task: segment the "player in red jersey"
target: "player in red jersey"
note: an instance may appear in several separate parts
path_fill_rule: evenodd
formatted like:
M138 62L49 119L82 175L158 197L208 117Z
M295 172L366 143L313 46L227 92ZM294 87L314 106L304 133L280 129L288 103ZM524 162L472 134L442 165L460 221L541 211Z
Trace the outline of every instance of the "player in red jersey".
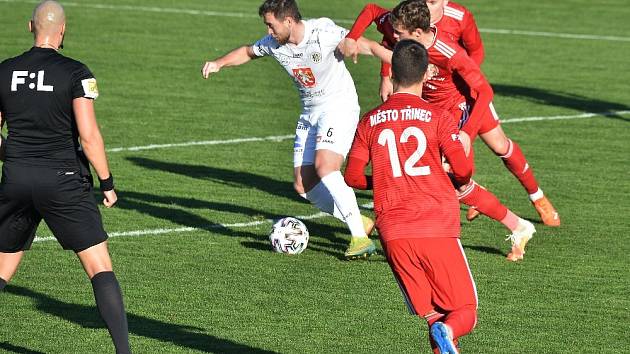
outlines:
M448 111L426 102L421 97L428 61L427 51L423 46L413 40L403 40L395 46L392 61L392 67L395 92L383 104L364 115L359 124L349 156L345 177L347 185L360 189L373 189L376 223L387 259L411 313L423 317L430 326L431 344L435 353L457 353L456 340L471 331L476 323L477 296L475 286L459 239L460 233L458 200L448 175L442 167L442 155L451 164L453 181L460 186L469 183L472 171L459 138L456 123ZM364 176L364 169L371 162L373 176Z
M450 109L460 120L460 129L467 134L462 137L469 136L470 145L478 134L486 145L503 160L504 164L523 186L545 225L552 226L560 226L560 219L558 213L539 187L532 170L519 146L506 136L499 123L499 118L492 104L493 90L479 67L457 43L453 42L448 34L441 33L440 29L430 25L430 16L428 8L422 0L407 0L400 3L390 14L390 20L395 30L395 36L400 39L407 38L417 40L428 48L431 63L435 65L428 70L433 72L433 77L425 85L425 97L430 102L434 102L446 109ZM457 101L462 102L456 107L452 105ZM481 209L477 208L481 212L492 217ZM466 104L461 100L465 96ZM457 113L457 107L462 112Z
M485 53L482 40L477 25L471 12L465 6L446 0L427 0L426 3L429 9L431 18L431 23L441 31L449 34L453 40L462 46L473 60L480 66L484 59Z
M444 0L426 0L431 13L432 23L441 30L449 34L454 41L458 42L479 65L484 61L484 50L482 41L472 13L462 5ZM394 36L394 30L389 20L390 10L369 2L363 9L357 18L346 38L357 41L372 23L376 25L379 32L383 34L381 44L391 50L397 41ZM383 102L393 91L390 75L390 65L384 60L381 65L381 79L380 94ZM354 57L359 53L355 51Z
M438 76L427 85L434 87L433 97L428 97L429 91L425 89L425 98L451 110L456 117L461 117L463 131L468 134L462 136L466 147L470 146L466 140L472 140L479 134L484 143L496 154L501 157L506 166L528 192L529 197L544 223L549 226L560 226L560 220L557 212L540 188L519 146L507 137L499 125L499 119L491 103L493 92L477 64L483 60L483 46L471 14L461 6L449 2L440 14L440 1L426 1L427 8L431 11L430 16L431 20L437 20L438 27L424 31L419 28L418 24L420 20L428 26L426 9L421 16L418 9L425 2L421 0L402 1L398 8L404 7L408 13L406 24L400 24L405 35L409 36L415 31L425 32L427 45L433 46L433 42L429 40L429 36L436 37L443 45L435 45L444 51L429 51L432 61L436 55L442 59L454 56L457 47L459 52L471 52L467 60L456 58L457 62L467 61L469 64L447 70L458 74L448 79L444 86L448 86L449 91L439 87L445 76ZM378 14L387 44L398 39L391 23L392 14L384 9L377 10L375 5L368 5L359 17L343 46L346 50L343 54L355 56L356 50L352 39L370 24L364 25L369 13ZM478 214L477 210L491 217L483 208L470 208L466 219L473 220ZM390 20L391 29L386 28L385 19ZM465 51L459 45L454 40L467 46ZM439 72L439 67L433 66L429 69ZM461 74L468 70L468 75ZM460 76L468 78L464 81ZM458 16L463 20L457 21ZM469 150L472 158L472 149Z

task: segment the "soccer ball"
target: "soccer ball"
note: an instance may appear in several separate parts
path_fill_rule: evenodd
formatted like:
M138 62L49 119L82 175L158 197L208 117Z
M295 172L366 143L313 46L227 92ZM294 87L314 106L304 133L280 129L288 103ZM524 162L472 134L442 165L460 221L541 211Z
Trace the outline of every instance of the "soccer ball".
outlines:
M294 254L299 254L307 248L309 237L309 233L303 222L293 217L285 217L275 222L270 233L269 237L271 244L273 250L279 253Z

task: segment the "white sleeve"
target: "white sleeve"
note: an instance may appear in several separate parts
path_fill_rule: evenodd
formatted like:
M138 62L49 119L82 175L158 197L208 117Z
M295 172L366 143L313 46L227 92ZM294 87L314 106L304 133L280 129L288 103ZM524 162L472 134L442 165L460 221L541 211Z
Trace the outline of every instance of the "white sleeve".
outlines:
M320 43L322 47L327 48L334 50L342 39L344 39L349 32L350 31L346 29L337 25L331 20L327 18L322 18L319 36Z
M252 46L252 51L256 56L261 57L271 55L272 49L278 47L277 43L271 35L267 35L256 42Z

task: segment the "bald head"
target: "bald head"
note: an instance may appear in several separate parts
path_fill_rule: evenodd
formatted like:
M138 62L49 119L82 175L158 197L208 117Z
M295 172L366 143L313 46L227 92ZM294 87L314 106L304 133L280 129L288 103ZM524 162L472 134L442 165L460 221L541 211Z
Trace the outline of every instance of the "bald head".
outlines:
M65 13L63 7L56 1L49 0L41 2L34 10L31 21L31 29L35 36L50 35L55 34L62 31L65 23Z

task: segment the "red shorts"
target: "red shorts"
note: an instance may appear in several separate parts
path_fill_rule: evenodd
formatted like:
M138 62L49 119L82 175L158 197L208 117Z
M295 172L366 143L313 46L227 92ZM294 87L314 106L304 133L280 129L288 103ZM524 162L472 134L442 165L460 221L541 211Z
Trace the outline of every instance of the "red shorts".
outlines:
M470 136L471 142L472 143L478 134L486 133L495 128L500 124L499 118L494 107L492 101L488 108L481 117L481 121L476 131L471 131L467 129L467 125L471 107L468 105L461 105L453 108L450 112L457 118L459 117L459 128Z
M459 308L472 305L477 308L477 297L476 288L462 247L459 238L439 238L419 238L397 239L383 243L383 247L389 264L399 285L408 308L412 314L422 316L429 320L431 316L448 313Z

